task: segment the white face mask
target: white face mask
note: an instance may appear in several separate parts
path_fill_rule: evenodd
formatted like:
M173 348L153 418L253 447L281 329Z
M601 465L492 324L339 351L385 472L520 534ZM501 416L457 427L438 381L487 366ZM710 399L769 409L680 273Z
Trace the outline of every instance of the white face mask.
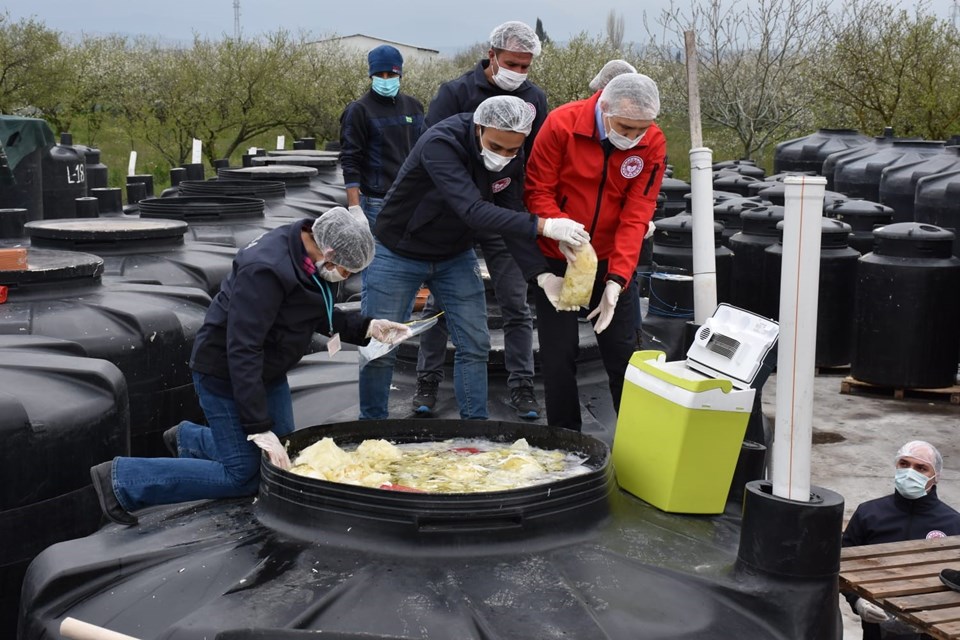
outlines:
M503 67L495 56L495 60L497 61L498 69L497 73L493 74L492 79L497 86L506 91L515 91L527 79L527 75L510 70Z
M335 267L332 269L326 269L323 261L316 264L317 271L321 278L328 282L334 283L342 281L347 278L339 272L341 271Z
M911 468L897 468L895 475L895 490L907 499L917 499L927 494L926 486L930 478Z
M646 132L643 133L632 139L617 132L612 125L609 114L605 114L605 115L609 129L607 132L607 139L617 148L621 150L627 150L636 146L644 136Z
M485 147L483 147L481 141L481 155L483 158L485 168L489 171L494 172L500 172L517 156L502 156L491 151Z

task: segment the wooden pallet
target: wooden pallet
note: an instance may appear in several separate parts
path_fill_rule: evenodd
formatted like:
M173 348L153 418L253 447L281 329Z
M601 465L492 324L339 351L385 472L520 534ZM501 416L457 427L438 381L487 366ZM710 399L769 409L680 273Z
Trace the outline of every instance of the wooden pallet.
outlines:
M874 393L874 394L891 396L896 399L903 399L907 397L947 400L952 404L960 405L960 384L942 388L899 388L876 385L858 380L848 375L841 381L840 394L852 394L856 392Z

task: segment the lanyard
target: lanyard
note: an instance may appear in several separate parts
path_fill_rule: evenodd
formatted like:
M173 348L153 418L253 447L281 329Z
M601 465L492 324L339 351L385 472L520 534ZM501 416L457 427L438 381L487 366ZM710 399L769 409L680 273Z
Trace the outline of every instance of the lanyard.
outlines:
M329 285L326 286L318 280L315 274L310 275L319 288L323 296L326 307L329 327L329 333L332 335L334 331L333 324L333 294L329 289Z

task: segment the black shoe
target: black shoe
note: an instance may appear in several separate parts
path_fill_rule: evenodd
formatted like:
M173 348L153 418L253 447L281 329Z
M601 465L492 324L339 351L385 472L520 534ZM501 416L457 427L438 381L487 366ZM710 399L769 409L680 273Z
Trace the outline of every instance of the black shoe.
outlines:
M436 404L439 382L434 380L423 378L418 378L417 383L417 389L412 401L413 410L418 413L427 414L431 412Z
M539 417L540 407L537 401L532 387L522 386L511 389L511 405L516 411L519 417L527 419L536 419Z
M177 437L180 426L180 423L163 432L162 436L163 442L166 448L170 453L172 457L179 457L178 441Z
M949 588L955 591L960 591L960 570L950 569L944 569L940 571L939 577L942 583Z
M112 485L112 472L113 460L90 467L90 473L93 486L95 490L102 510L105 516L114 523L130 526L138 523L137 517L125 511L118 501Z

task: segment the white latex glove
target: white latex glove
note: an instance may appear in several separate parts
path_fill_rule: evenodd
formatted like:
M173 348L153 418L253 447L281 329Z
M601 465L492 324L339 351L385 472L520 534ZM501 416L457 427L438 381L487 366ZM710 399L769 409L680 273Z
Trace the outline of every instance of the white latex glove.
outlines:
M655 231L656 227L655 223L651 220L648 224L648 228L644 236L644 240L651 238Z
M544 223L543 236L562 242L565 242L576 247L584 243L589 242L590 238L589 234L585 230L584 225L567 218L547 218Z
M262 450L266 452L269 460L273 465L285 470L290 469L291 463L285 448L280 442L277 436L271 431L264 432L247 436L247 440L253 442Z
M622 289L621 285L611 280L608 280L598 306L586 316L588 320L598 317L594 327L595 333L599 334L608 327L613 317L618 299Z
M568 262L568 263L572 263L576 261L577 255L576 250L574 246L566 242L561 241L559 244L559 249Z
M370 323L366 335L366 337L375 339L382 343L389 345L397 344L412 336L412 331L410 327L404 324L382 319L373 319Z
M537 275L537 283L543 290L548 300L555 309L560 310L557 306L563 285L563 278L547 272Z
M355 218L359 221L367 222L367 219L363 210L360 205L352 205L348 207L348 212Z
M862 620L871 623L880 623L885 622L888 618L887 613L880 607L862 598L855 600L854 608Z

